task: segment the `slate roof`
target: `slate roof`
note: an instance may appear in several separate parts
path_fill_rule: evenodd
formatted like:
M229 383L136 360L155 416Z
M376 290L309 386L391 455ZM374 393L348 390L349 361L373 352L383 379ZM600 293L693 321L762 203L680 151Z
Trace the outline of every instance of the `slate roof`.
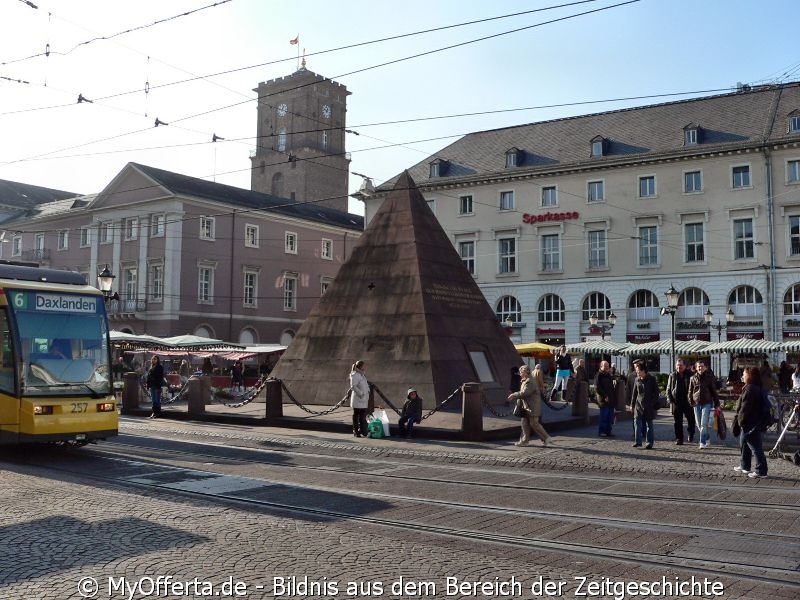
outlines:
M176 195L214 201L250 209L257 209L303 220L361 231L364 229L364 218L361 216L317 205L313 203L293 203L288 199L187 176L136 163L128 163Z
M574 168L600 168L627 162L692 155L705 152L734 150L763 143L800 142L800 132L788 133L789 115L800 108L800 81L779 85L759 86L732 93L533 123L471 133L407 169L418 185L435 185L513 175L543 173ZM701 127L700 144L684 146L684 129L688 124ZM607 144L603 157L590 157L590 141L597 136L605 137ZM518 167L505 168L506 152L515 146L523 153ZM437 159L447 161L446 171L438 177L430 179L429 164ZM385 192L392 188L399 175L380 185L378 191Z
M28 184L4 180L0 180L0 205L25 209L29 209L40 204L75 197L81 195L78 193L52 189Z

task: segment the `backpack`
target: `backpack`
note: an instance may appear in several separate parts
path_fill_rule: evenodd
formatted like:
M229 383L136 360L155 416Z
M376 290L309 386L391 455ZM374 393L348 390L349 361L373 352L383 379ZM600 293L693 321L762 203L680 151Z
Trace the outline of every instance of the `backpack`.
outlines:
M761 405L761 419L759 427L759 431L766 431L778 421L777 416L777 408L773 401L766 390L762 388L761 393L762 400Z

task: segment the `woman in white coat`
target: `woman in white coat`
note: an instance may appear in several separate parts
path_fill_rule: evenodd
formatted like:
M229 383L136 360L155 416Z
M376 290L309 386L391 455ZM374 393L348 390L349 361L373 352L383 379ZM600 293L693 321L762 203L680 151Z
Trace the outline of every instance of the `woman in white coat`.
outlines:
M350 405L353 409L353 433L355 437L367 437L367 415L369 395L369 385L364 370L364 361L360 360L353 364L349 378L352 391L350 397Z

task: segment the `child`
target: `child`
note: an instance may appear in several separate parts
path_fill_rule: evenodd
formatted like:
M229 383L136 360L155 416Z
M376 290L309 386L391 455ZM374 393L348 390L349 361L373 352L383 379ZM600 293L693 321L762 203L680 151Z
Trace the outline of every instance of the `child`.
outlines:
M414 388L409 388L407 395L407 401L404 403L399 421L399 426L400 434L407 438L411 437L412 430L415 423L420 423L422 419L422 399Z

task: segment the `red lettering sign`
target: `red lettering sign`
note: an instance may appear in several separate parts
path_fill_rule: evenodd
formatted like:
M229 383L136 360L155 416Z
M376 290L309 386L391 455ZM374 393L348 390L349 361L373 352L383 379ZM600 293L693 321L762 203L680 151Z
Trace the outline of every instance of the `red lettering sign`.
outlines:
M523 214L522 219L523 223L528 224L543 223L541 222L552 221L575 220L579 218L579 213L575 210L570 212L562 212L556 213L550 212L536 215L527 213Z

